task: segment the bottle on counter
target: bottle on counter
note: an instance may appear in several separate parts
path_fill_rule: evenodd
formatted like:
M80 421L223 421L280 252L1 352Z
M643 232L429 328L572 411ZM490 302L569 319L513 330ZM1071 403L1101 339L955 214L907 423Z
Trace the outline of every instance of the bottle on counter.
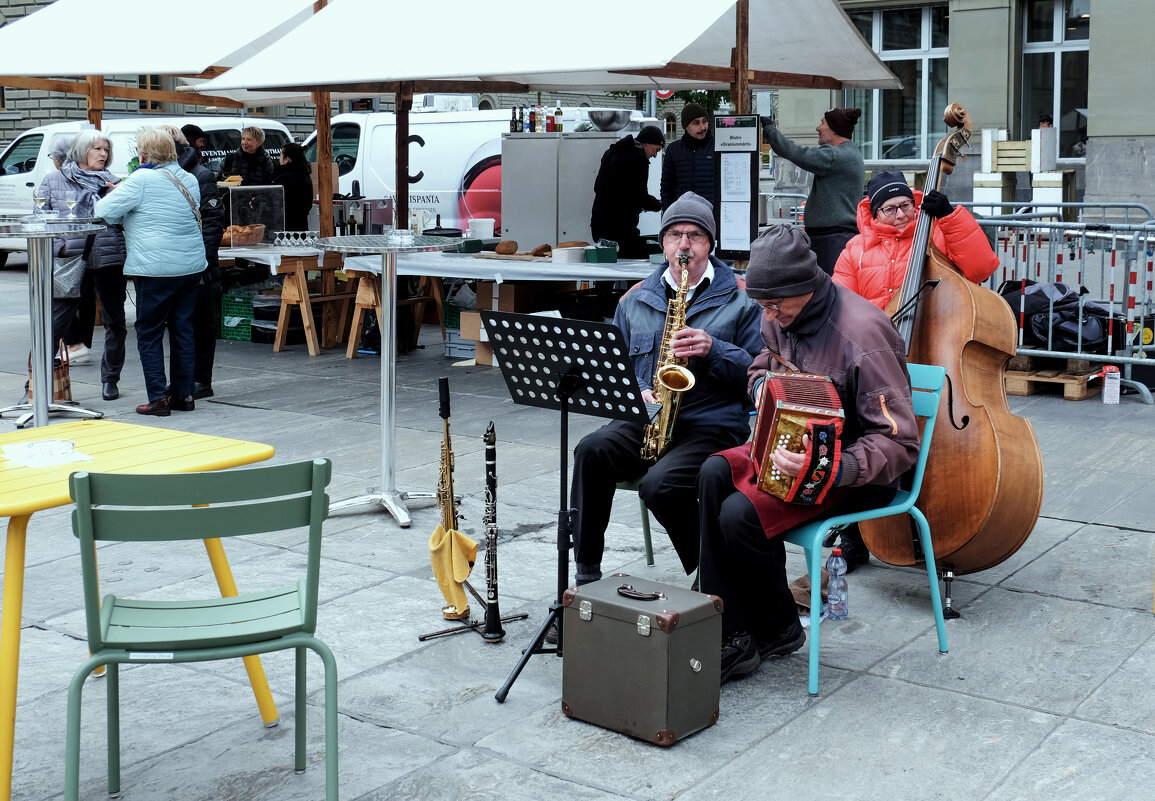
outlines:
M846 576L846 563L843 557L841 548L834 548L828 561L827 568L829 575L827 614L828 619L835 620L846 620L848 615L848 586Z
M537 133L538 129L537 125L538 119L537 111L536 107L531 107L529 113L529 133Z
M554 113L554 131L558 133L563 132L563 112L559 102Z
M515 133L521 131L521 126L518 119L517 108L513 107L511 110L510 133Z
M530 132L530 124L529 117L526 111L526 107L524 105L520 107L519 118L521 122L522 132Z

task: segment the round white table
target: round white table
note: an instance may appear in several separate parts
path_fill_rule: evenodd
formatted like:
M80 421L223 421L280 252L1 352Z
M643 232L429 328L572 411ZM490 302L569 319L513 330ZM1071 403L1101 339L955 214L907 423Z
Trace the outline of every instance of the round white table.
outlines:
M401 493L395 487L395 410L396 322L397 254L424 251L441 251L459 246L462 240L443 237L414 235L403 231L390 234L331 237L319 239L319 246L326 250L349 254L380 254L384 319L380 321L381 333L381 491L379 495L369 495L339 502L331 506L331 511L365 507L385 508L402 527L409 527L412 521L404 500L411 497L430 497L433 493Z
M103 222L88 218L69 218L44 215L40 217L7 218L0 220L0 238L23 238L28 240L28 266L31 339L31 402L0 409L0 415L9 412L25 412L16 422L18 428L25 428L29 423L37 427L48 424L50 412L65 412L91 418L101 418L104 414L74 406L52 403L52 374L55 343L51 342L53 286L52 280L53 258L53 240L58 237L94 234L106 228Z

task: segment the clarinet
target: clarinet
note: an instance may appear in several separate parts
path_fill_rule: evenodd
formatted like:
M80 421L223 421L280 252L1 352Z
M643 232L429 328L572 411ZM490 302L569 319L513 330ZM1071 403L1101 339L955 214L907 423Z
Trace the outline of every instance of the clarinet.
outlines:
M496 462L496 438L493 424L491 420L483 438L485 446L486 481L484 522L486 531L485 563L486 567L487 598L482 636L486 642L496 643L501 641L505 635L501 622L498 600L497 539L498 534L496 504L497 483Z

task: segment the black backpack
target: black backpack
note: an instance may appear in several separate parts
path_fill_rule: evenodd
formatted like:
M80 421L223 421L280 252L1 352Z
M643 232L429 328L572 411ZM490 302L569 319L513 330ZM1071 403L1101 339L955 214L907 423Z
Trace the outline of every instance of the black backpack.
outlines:
M998 291L1011 307L1017 325L1023 320L1023 347L1075 353L1079 352L1107 354L1122 346L1124 340L1126 321L1121 315L1114 315L1111 347L1108 348L1108 333L1112 315L1107 307L1092 301L1083 301L1080 320L1080 298L1090 292L1082 285L1076 290L1061 282L1041 283L1026 281L1005 281ZM1048 330L1051 338L1048 348Z

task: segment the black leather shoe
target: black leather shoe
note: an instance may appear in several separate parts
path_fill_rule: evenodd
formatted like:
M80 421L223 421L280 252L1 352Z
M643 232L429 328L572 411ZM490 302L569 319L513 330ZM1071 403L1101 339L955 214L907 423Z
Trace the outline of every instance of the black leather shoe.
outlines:
M169 397L168 402L171 409L184 412L189 412L195 410L195 403L191 395L184 398Z
M165 396L145 404L137 405L136 410L137 414L156 416L171 416L170 399Z
M214 392L210 384L204 384L197 382L199 383L194 383L194 387L191 396L193 400L197 400L214 396Z
M118 387L116 382L102 382L102 399L106 401L111 401L119 398L119 394Z
M761 659L766 660L773 657L784 656L794 652L801 648L805 644L806 638L805 630L799 621L775 639L770 641L756 641L757 651Z
M732 679L743 677L751 674L757 670L761 663L761 658L753 640L751 636L744 632L736 632L729 635L725 635L721 647L721 682L725 683Z

